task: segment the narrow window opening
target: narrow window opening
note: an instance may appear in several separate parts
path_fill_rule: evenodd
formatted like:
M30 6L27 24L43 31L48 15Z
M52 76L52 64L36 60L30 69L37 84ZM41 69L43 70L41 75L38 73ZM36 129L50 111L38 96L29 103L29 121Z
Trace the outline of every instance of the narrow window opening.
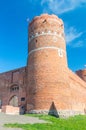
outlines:
M23 97L22 96L21 101L25 101L25 97Z
M10 92L14 92L19 90L19 86L14 85L10 88Z
M46 22L46 18L43 22L44 24Z

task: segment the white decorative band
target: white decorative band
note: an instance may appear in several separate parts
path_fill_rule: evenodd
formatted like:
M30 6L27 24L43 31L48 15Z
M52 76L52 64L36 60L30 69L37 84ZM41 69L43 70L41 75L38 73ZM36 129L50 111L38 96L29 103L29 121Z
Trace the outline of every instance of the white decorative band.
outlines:
M41 36L48 35L53 36L57 36L63 39L64 41L64 38L61 34L60 32L60 34L56 32L55 32L47 31L49 32L45 32L37 33L33 34L30 38L29 36L29 42L35 38Z
M54 49L59 51L60 52L67 53L62 49L57 47L51 46L45 46L47 47L43 47L32 50L29 52L29 55L33 53L34 52L39 51L45 49Z

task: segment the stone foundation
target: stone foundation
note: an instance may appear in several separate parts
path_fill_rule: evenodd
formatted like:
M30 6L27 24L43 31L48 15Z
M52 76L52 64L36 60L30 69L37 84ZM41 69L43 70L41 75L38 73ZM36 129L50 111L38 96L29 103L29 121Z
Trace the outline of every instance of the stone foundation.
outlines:
M44 114L48 115L46 114L51 115L62 118L66 118L71 116L80 115L85 115L85 112L84 111L80 111L68 110L60 110L58 111L54 110L48 111L50 110L32 110L28 112L31 114Z
M67 117L76 115L81 114L86 114L86 69L84 70L77 71L75 75L68 67L66 52L65 36L64 31L64 25L63 21L56 16L54 15L42 14L42 15L34 18L30 24L28 30L29 28L28 39L28 52L27 65L24 67L10 71L0 74L0 109L2 105L3 106L1 111L7 114L24 114L26 110L30 113L47 114L54 115L58 117ZM11 107L13 106L19 106L19 107Z

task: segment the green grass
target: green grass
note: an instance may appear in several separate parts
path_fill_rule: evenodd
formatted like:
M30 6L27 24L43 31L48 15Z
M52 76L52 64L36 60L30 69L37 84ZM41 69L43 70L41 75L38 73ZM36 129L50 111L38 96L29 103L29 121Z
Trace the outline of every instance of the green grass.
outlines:
M39 117L39 118L47 121L47 123L43 123L29 124L5 124L5 127L21 128L24 130L86 130L86 116L79 115L79 116L72 117L65 119L57 118L52 116L46 115L34 115L30 114L25 116L30 116Z

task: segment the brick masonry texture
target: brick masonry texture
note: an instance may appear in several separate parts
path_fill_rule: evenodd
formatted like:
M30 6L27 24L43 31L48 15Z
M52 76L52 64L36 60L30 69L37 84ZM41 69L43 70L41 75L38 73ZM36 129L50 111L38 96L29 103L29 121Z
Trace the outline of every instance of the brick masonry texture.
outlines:
M28 57L27 66L22 68L17 69L15 70L0 74L0 99L2 103L3 109L7 105L12 109L12 105L15 105L15 109L11 110L12 111L16 111L16 104L17 106L18 107L25 106L25 109L27 113L44 113L53 114L61 116L66 116L78 114L85 114L86 110L86 70L77 71L75 75L71 70L70 71L67 64L66 47L64 32L64 28L63 21L56 16L54 15L43 14L43 15L34 18L30 24L29 26L29 30L28 51ZM18 100L17 102L17 98L18 96ZM13 99L11 98L14 97Z
M86 81L86 69L84 70L80 70L76 71L76 73L79 77L85 81Z
M11 97L17 96L18 98L18 104L14 103L14 105L18 105L14 107L18 107L18 106L20 107L26 104L26 67L22 67L24 68L21 68L14 70L4 73L0 74L0 108L2 105L2 107L5 111L4 107L5 108L12 110L12 107L5 107L6 105L10 105L10 100L13 98ZM25 101L21 101L22 96L23 97L25 97ZM19 89L14 89L17 87L19 87ZM16 108L15 109L16 111Z

